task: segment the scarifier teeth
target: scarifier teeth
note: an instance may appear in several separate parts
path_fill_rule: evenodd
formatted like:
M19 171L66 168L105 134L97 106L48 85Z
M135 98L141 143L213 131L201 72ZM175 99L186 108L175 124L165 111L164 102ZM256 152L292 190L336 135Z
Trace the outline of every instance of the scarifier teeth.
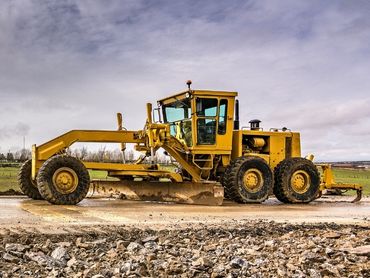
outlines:
M354 200L353 199L351 203L359 202L361 200L362 196L362 190L356 190L357 194L356 198Z

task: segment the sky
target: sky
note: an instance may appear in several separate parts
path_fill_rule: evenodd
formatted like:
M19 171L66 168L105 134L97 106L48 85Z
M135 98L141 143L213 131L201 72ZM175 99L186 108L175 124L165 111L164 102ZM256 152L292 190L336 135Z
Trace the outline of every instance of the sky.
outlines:
M145 104L186 89L186 80L192 79L194 89L226 90L239 92L242 127L247 125L250 119L259 118L264 128L287 126L290 130L301 132L302 154L314 153L317 160L325 161L346 160L370 160L370 0L348 1L344 0L310 1L289 0L223 1L219 0L159 1L52 0L48 1L14 0L1 0L0 5L0 152L22 148L24 136L27 147L45 142L71 129L116 129L116 112L122 112L125 126L132 130L142 129L145 122Z

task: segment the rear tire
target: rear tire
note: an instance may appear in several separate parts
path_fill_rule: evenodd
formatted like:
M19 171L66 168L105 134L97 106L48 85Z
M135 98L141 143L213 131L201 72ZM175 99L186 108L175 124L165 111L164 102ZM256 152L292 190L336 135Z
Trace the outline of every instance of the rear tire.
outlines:
M38 189L41 195L44 199L53 204L62 205L75 205L84 199L88 193L90 182L89 174L83 163L79 160L73 157L62 155L57 155L50 158L46 161L44 163L40 169L37 178Z
M21 191L27 196L35 200L42 200L43 198L38 190L36 182L33 181L31 176L32 168L32 160L27 160L21 167L18 176L18 181Z
M222 180L228 198L239 203L260 203L266 200L273 185L273 177L271 169L264 159L257 157L253 157L240 157L232 161L226 169L224 176Z
M318 195L320 187L320 175L316 167L311 161L304 158L287 158L279 163L276 167L274 172L275 180L273 192L279 201L286 203L308 203L314 200Z

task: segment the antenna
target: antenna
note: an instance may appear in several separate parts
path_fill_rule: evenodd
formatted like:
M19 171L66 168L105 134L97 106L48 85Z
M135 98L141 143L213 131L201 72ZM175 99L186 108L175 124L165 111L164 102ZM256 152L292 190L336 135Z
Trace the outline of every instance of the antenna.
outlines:
M190 85L191 87L192 81L190 80L188 80L186 84L187 84L189 91L191 91Z

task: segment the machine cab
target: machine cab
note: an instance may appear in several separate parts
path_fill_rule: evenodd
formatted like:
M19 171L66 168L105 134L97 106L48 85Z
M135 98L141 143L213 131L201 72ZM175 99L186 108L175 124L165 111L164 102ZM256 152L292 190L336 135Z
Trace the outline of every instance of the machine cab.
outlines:
M210 91L202 90L189 90L167 98L158 101L158 105L161 107L164 120L164 123L169 123L171 135L175 137L183 144L193 151L203 152L216 151L227 152L231 151L232 133L233 129L234 109L235 98L238 94L235 92Z

